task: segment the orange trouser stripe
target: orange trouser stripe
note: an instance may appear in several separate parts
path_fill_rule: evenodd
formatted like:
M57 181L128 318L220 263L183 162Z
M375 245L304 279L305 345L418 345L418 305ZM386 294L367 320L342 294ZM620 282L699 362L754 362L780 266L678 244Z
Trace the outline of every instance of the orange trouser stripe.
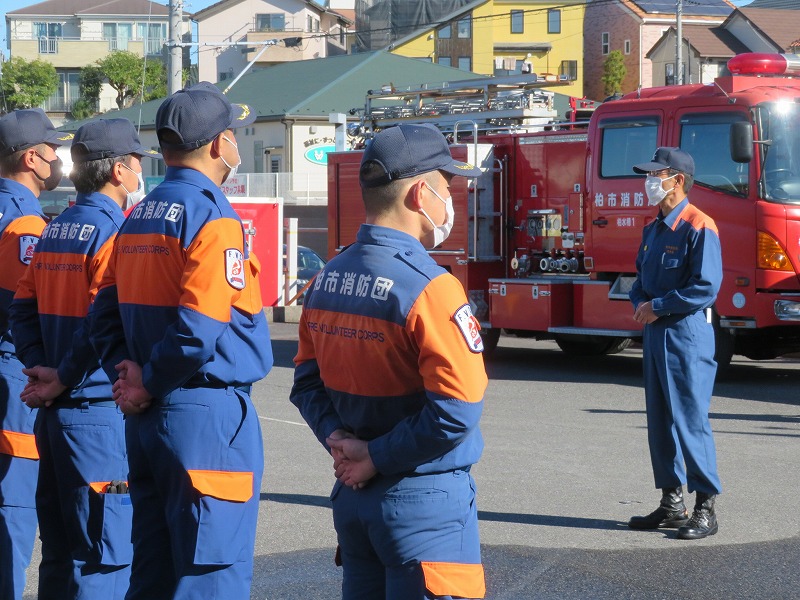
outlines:
M459 598L482 599L485 595L485 587L484 570L482 564L447 563L441 562L420 562L424 576L426 589L436 596L451 596Z
M0 453L28 459L39 459L38 449L37 449L34 435L4 430L0 430Z
M253 472L245 472L214 471L206 470L187 470L193 486L199 493L225 500L239 502L246 502L253 496Z

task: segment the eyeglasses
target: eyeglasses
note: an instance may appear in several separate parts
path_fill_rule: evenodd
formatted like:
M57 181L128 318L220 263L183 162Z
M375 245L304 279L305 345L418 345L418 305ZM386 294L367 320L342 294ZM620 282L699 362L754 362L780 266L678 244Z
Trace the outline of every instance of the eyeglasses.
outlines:
M647 172L647 176L652 176L659 177L663 175L669 175L670 171L669 169L663 169L661 170L655 171L651 171Z

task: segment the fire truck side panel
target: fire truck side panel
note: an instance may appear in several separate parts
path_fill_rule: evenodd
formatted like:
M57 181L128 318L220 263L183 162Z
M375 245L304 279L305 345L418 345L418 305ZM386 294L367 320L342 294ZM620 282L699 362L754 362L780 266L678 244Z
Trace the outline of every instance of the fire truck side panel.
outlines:
M633 320L633 312L630 302L626 300L609 301L611 282L592 280L585 280L573 282L574 306L573 310L574 314L573 323L574 327L589 329L607 329L625 331L637 331L641 330L641 325Z
M553 326L570 326L572 322L572 282L568 280L542 279L532 280L489 280L489 294L492 319L492 326L510 329L536 331L544 331Z

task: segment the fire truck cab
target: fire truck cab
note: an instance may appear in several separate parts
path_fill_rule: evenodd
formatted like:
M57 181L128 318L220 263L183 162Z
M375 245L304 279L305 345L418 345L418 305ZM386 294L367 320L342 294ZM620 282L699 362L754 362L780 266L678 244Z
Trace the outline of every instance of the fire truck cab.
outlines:
M481 165L484 175L472 181L456 183L453 194L457 223L449 239L430 253L462 282L481 325L487 348L496 344L501 330L518 335L554 339L564 351L579 354L617 353L641 335L641 326L634 321L628 293L635 278L635 261L643 227L657 216L657 208L647 205L642 176L634 173L631 165L649 161L658 146L678 146L692 155L697 166L689 200L715 220L722 243L724 279L712 314L717 336L717 360L725 367L734 352L758 360L800 351L800 77L800 56L743 54L729 61L729 74L708 85L697 84L643 89L597 106L586 126L578 123L542 124L524 116L493 112L490 97L474 115L466 111L435 121L460 144L452 145L453 156ZM359 151L329 155L329 254L352 242L364 216L358 184ZM388 119L372 119L369 101L364 118L373 129L392 124ZM417 94L392 91L400 103L413 96L416 106L426 107ZM405 119L435 120L428 104L427 112L407 115Z

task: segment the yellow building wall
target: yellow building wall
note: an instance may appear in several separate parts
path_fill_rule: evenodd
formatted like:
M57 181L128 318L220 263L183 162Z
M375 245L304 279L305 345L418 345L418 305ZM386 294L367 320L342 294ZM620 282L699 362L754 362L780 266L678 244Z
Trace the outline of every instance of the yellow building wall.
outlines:
M433 33L433 29L422 33L413 39L392 50L392 53L411 58L430 58L435 63L434 51L435 49L435 41L431 34Z
M472 68L473 72L490 76L494 74L495 58L514 57L518 61L530 61L533 73L558 75L562 61L572 60L577 62L577 78L568 85L560 85L547 88L560 93L578 97L583 97L583 23L585 11L585 0L488 0L472 10ZM393 49L393 53L413 58L430 57L436 62L435 49L435 39L428 39L434 28L421 33L413 39ZM519 44L548 43L552 46L549 51L532 51L504 49L497 46L503 44ZM552 8L561 9L561 33L548 33L548 11ZM524 10L524 31L520 34L511 34L511 10Z

